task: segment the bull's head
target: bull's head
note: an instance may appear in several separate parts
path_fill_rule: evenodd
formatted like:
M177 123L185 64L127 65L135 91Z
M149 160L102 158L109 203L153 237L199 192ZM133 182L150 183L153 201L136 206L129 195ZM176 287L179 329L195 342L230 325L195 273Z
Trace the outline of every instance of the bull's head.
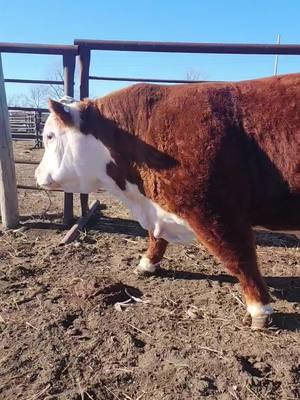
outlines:
M67 192L76 192L87 193L98 190L101 185L101 171L105 171L105 166L110 156L100 141L92 135L82 133L80 129L81 123L81 103L73 101L72 102L63 100L59 101L49 100L49 106L50 114L45 124L43 135L43 140L45 151L41 162L35 172L36 181L38 185L47 189L61 189Z

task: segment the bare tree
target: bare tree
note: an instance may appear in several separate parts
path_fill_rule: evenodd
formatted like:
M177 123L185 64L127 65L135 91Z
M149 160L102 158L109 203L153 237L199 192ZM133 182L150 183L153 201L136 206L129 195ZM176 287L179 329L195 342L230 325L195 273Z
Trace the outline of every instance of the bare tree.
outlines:
M47 107L48 98L59 99L64 95L64 86L61 84L38 84L36 85L32 85L27 93L14 94L14 95L8 97L8 105L13 106L43 108ZM51 70L46 80L59 81L63 82L63 73L61 69L60 65L55 65Z
M25 95L23 94L15 94L13 95L8 95L7 98L7 102L8 106L15 107L19 106L23 106L25 103Z
M35 85L31 87L28 95L25 95L25 106L31 107L42 108L46 106L47 102L46 97L47 99L47 93L48 89L46 86L42 85Z
M47 106L47 94L48 88L43 85L33 85L35 86L31 86L29 92L26 94L17 94L8 97L8 105L18 107L16 106L24 107L28 107L43 108Z
M55 99L59 99L64 96L64 87L63 85L55 84L49 84L49 86L47 86L48 91L47 92L48 97L54 98ZM57 65L51 74L51 76L47 79L52 80L59 81L63 81L64 79L63 73L59 65Z
M199 70L193 69L189 69L186 73L186 79L188 80L195 81L204 80L202 74Z

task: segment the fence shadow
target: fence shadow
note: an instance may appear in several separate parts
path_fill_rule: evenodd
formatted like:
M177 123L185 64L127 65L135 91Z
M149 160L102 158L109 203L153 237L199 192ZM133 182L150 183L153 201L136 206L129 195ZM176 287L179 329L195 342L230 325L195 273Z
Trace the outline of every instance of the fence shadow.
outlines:
M93 231L100 233L125 234L129 236L138 237L146 237L148 232L144 230L138 222L130 219L126 219L118 218L107 217L103 215L96 215L98 216L93 218L89 224L89 228Z
M86 228L88 230L98 233L125 234L129 236L138 237L146 237L147 233L140 225L138 222L133 220L114 217L109 217L102 214L101 210L107 209L105 205L103 205L97 215L92 216ZM256 244L263 247L277 247L296 248L300 247L300 238L292 233L281 233L254 229ZM29 228L63 230L65 228L62 222L57 222L57 220L62 220L62 213L47 213L43 215L36 214L21 216L21 223Z
M108 217L100 213L100 214L92 218L91 222L89 223L89 227L94 231L101 233L126 234L126 235L133 236L146 237L147 235L146 231L142 228L138 222L133 220L127 219ZM300 239L292 233L281 233L254 229L256 244L265 247L282 247L295 248L300 247Z

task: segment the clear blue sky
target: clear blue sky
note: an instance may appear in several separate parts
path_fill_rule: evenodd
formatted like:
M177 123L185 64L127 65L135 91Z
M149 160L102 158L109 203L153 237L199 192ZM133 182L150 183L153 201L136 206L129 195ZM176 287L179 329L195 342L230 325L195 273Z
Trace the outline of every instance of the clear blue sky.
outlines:
M133 40L208 42L270 43L274 43L279 32L283 43L300 43L300 0L294 0L187 0L183 1L173 0L88 0L84 1L74 0L35 0L17 1L0 0L1 19L0 28L0 42L20 42L66 44L72 44L75 38ZM237 80L272 75L274 63L274 56L254 56L166 54L99 52L93 52L91 66L91 74L97 75L185 79L188 71L195 70L199 75L199 79L220 80ZM60 61L59 57L2 54L4 73L7 78L49 78ZM279 57L279 73L296 72L300 71L300 56ZM98 96L123 85L119 83L91 82L91 96ZM26 86L7 85L7 95L28 90Z

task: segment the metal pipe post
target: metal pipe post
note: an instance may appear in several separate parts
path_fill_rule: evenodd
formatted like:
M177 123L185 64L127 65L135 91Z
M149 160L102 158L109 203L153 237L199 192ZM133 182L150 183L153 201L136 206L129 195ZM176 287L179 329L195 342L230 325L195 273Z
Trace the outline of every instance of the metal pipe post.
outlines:
M2 66L1 55L0 53L0 207L2 223L4 229L8 229L17 227L19 222L18 200L17 196L16 179L14 161L9 122L8 112L5 89Z
M65 95L73 97L74 95L74 84L75 62L75 54L63 54L63 64L64 86L64 91ZM73 193L64 193L64 214L63 219L64 225L68 227L71 225L73 218Z
M89 96L89 80L90 58L90 53L91 53L90 49L89 49L84 46L80 46L79 49L79 55L80 77L80 99L84 99L84 98ZM88 194L85 194L81 193L80 195L80 199L82 216L83 216L87 215L88 209Z

